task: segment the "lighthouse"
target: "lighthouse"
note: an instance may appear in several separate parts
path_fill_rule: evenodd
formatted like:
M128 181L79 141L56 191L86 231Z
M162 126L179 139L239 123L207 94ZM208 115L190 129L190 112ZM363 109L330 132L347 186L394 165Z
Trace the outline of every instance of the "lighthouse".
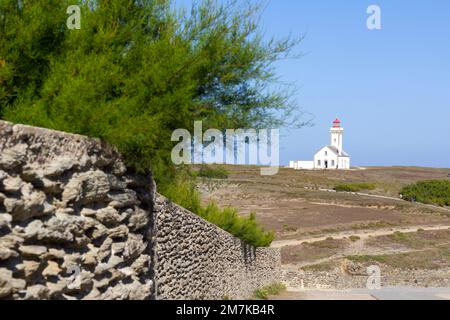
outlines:
M343 136L344 130L341 125L341 121L337 118L333 122L330 130L330 134L331 140L330 145L324 147L315 154L314 159L314 168L317 169L329 170L350 169L350 156L343 149Z
M343 148L343 140L344 130L339 119L337 117L332 123L330 130L330 144L319 150L314 156L314 161L290 161L289 167L300 170L314 170L312 169L321 170L346 170L350 169L350 155L345 152Z

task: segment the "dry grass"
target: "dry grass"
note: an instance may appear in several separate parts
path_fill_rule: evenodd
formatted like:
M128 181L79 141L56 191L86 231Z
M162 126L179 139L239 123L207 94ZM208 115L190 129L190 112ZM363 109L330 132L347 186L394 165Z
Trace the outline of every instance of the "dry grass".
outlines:
M377 237L366 241L366 245L377 248L389 248L402 247L406 249L417 249L434 248L439 247L445 245L450 245L450 230L426 231L422 230L415 233L406 233L396 232L392 235L384 236Z
M424 269L437 269L450 266L450 250L448 246L439 246L435 248L405 253L395 254L373 255L369 255L347 256L346 258L351 261L359 263L370 264L377 263L382 264L399 269L409 269L413 268Z
M287 264L291 264L308 262L326 258L329 258L345 249L350 243L346 240L338 240L326 239L328 240L311 243L304 243L298 246L292 246L286 247L281 249L282 259L282 263Z

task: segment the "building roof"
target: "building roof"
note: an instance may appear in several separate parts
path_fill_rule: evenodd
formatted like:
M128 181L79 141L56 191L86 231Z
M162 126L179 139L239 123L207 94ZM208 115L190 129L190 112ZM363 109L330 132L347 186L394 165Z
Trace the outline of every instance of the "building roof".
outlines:
M343 149L340 155L339 152L337 148L333 146L329 145L324 147L325 148L327 148L331 151L336 155L340 157L349 157L349 155L350 154L346 153ZM321 151L319 150L316 154ZM323 148L321 149L322 151L323 149Z
M327 146L329 149L333 151L336 155L345 157L349 157L349 156L343 149L340 155L339 152L337 148L333 146Z

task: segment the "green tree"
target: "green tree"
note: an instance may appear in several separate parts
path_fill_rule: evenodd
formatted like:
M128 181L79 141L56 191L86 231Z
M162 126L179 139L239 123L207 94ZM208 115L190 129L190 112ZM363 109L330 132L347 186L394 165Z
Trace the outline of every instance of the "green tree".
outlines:
M223 4L213 0L205 0L195 3L190 11L182 11L169 0L39 0L0 0L0 116L7 120L103 138L121 151L129 165L139 171L152 170L160 191L193 210L199 205L192 195L193 191L180 192L190 198L178 199L182 183L190 179L184 168L175 168L170 159L172 147L171 136L174 129L185 128L192 131L194 121L202 120L205 127L219 128L274 127L300 124L293 114L296 107L290 99L290 87L279 83L275 69L276 62L289 56L293 47L299 42L295 39L266 39L258 27L259 6L243 1L231 0ZM68 5L79 4L82 13L80 30L69 30L66 26Z

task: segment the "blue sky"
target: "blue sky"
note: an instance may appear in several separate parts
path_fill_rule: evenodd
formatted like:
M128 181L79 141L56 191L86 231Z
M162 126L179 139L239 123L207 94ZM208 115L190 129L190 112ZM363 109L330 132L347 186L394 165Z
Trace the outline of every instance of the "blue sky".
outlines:
M450 0L386 0L316 0L312 1L294 0L273 0L268 3L262 17L261 26L267 35L284 36L290 34L306 36L297 50L305 54L301 59L283 61L278 64L278 71L282 80L295 83L299 90L294 98L298 105L313 115L314 126L292 131L282 131L280 155L283 164L291 160L312 160L313 154L329 141L329 127L336 116L340 118L345 129L344 149L352 155L352 165L410 165L440 167L450 167ZM382 29L369 31L366 26L367 15L366 10L371 3L381 7Z

